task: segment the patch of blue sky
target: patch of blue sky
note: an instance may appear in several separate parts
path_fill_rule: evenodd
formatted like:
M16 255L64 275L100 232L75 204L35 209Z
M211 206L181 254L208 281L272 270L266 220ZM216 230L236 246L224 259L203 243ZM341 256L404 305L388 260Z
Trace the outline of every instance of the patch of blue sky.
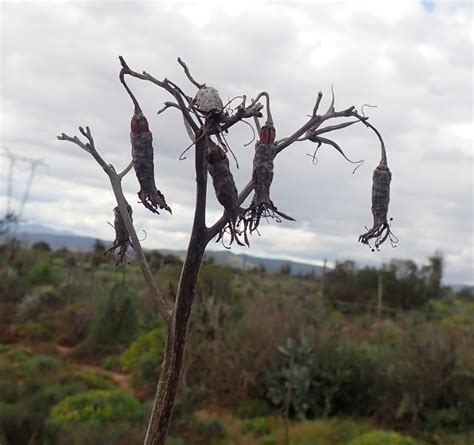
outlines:
M433 12L436 6L436 2L433 0L421 0L422 5L425 10L430 13Z

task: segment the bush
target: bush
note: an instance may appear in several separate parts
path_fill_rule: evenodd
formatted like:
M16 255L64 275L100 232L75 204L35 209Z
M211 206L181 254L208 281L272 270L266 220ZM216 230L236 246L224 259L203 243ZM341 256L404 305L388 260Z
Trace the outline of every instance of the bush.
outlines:
M48 260L44 259L39 259L35 264L29 271L26 276L29 283L34 285L49 284L53 281L54 277L53 268Z
M85 382L84 378L71 372L56 358L44 355L33 355L23 350L17 350L2 348L0 352L0 437L2 433L6 438L5 443L22 445L33 442L33 436L37 438L37 443L41 443L43 437L45 420L51 407L68 396L85 390L89 387L94 386L97 382Z
M186 419L182 419L179 425L179 434L185 439L185 443L196 445L210 445L218 443L226 437L226 431L224 426L220 419L204 411L199 411Z
M152 383L154 385L159 374L159 370L163 357L165 338L165 334L162 328L156 328L141 335L133 342L130 345L120 357L120 364L123 370L127 372L132 372L135 386L140 386Z
M303 338L299 343L289 338L285 346L280 346L279 350L283 357L282 363L273 367L268 374L266 383L268 396L272 403L283 408L289 396L290 413L300 419L336 414L365 415L371 415L377 405L379 395L374 385L377 369L376 363L378 358L377 349L367 344L349 344L328 342L317 349L309 340Z
M264 436L270 434L271 430L267 419L262 417L258 417L256 418L243 420L241 423L241 429L243 433L251 433L257 437Z
M241 419L249 419L259 417L271 416L274 412L267 402L259 399L246 399L242 401L237 403L233 410L233 415Z
M376 431L371 432L357 437L348 444L351 445L423 445L422 443L417 441L412 438L394 432Z
M30 321L17 326L17 333L20 338L26 340L30 342L41 341L48 341L52 339L54 334L52 327L46 323L41 323Z
M135 421L141 418L143 411L142 407L137 399L122 390L92 390L67 397L52 408L48 421L50 425L60 428L65 427L75 424L100 424L108 422L114 422L126 420Z

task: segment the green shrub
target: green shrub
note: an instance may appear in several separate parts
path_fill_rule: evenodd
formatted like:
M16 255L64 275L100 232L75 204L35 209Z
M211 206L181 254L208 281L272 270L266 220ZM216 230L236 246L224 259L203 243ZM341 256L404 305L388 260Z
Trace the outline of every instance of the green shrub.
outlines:
M103 368L110 370L116 370L120 369L120 358L116 356L110 356L103 359L101 364Z
M162 328L156 328L141 335L133 342L130 345L120 357L120 364L123 370L127 372L132 372L135 384L139 386L147 384L151 382L154 384L159 373L159 369L163 358L164 345L165 341L165 335Z
M270 436L266 436L261 438L257 441L258 445L278 445L278 444L277 440Z
M33 443L33 436L37 438L36 443L40 443L44 432L44 423L50 409L55 404L72 394L83 391L88 387L80 379L75 376L56 358L44 355L33 355L26 351L9 349L0 351L0 434L6 437L6 443L17 444Z
M267 418L258 417L251 419L246 419L241 422L241 429L243 433L251 433L257 437L264 436L270 434L271 430Z
M34 285L47 284L51 284L54 278L53 267L47 259L39 259L34 265L27 273L26 277L29 283Z
M233 409L233 415L241 419L244 419L269 416L274 414L274 410L270 407L266 401L258 399L245 399L245 400L238 402L236 406Z
M179 425L179 434L185 439L185 443L189 443L195 445L209 445L219 443L226 437L226 430L220 419L211 414L204 411L198 411L191 416L185 419L182 419Z
M142 416L143 410L138 400L122 390L93 390L67 397L52 408L49 418L49 423L53 426L61 427L73 424L99 424L107 422L113 422L125 420L134 421Z
M410 437L401 435L401 434L393 432L379 431L372 431L374 432L367 433L357 437L348 444L351 445L423 445L423 444Z
M17 326L17 333L19 337L26 340L30 342L41 341L47 341L52 339L54 334L52 327L49 324L30 321Z
M99 299L90 328L90 332L87 341L87 348L92 352L110 354L113 347L119 348L129 342L134 338L138 330L138 318L134 299L117 286L115 286L108 295Z

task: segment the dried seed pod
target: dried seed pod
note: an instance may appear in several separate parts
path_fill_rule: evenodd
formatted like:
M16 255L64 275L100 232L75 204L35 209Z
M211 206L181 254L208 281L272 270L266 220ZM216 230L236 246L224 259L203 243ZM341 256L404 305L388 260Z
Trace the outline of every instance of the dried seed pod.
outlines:
M274 205L270 198L270 189L274 174L274 160L277 148L276 144L268 144L260 142L256 144L255 153L253 161L253 169L252 178L254 185L254 196L251 204L246 213L246 219L251 233L258 228L262 216L274 218L280 222L280 217L289 220L294 221L294 219L279 211Z
M378 249L380 245L389 239L393 247L399 241L392 232L387 217L390 198L390 186L392 175L388 167L385 146L379 132L370 124L366 122L365 125L374 130L378 137L381 143L381 147L382 155L380 163L374 171L373 175L372 198L372 211L374 222L371 230L366 227L367 232L359 236L359 241L370 246L370 240L375 238L375 249L372 250Z
M272 123L267 122L261 129L260 132L260 142L267 144L273 144L275 140L276 136L276 132L275 128Z
M154 213L158 213L158 208L168 210L171 214L171 209L167 204L164 196L156 187L154 177L154 164L153 160L154 154L152 142L152 133L149 131L140 131L148 126L146 119L143 115L135 115L132 118L131 128L132 128L131 134L132 156L134 169L141 188L138 195L144 206ZM134 128L138 130L138 132L134 131Z
M167 204L164 195L156 188L154 176L154 154L152 133L149 130L148 122L141 109L135 97L124 81L124 73L122 69L120 75L120 79L131 98L134 104L135 108L131 121L131 130L130 137L132 148L132 154L133 166L140 185L140 189L138 196L145 207L154 213L159 214L158 208L168 210L171 214L171 209Z
M208 164L208 171L212 178L215 192L217 199L224 209L224 216L227 222L218 237L217 241L221 240L225 233L229 233L231 238L230 245L234 240L240 245L248 244L248 240L246 235L245 224L243 231L239 227L241 222L244 222L243 217L244 210L238 205L238 193L233 176L230 170L229 161L222 147L219 146L209 139L207 145L208 147L206 157ZM238 238L243 234L245 244Z
M129 246L133 246L131 242L129 233L126 227L122 216L118 206L114 208L114 219L115 239L111 248L104 253L107 254L112 251L114 251L119 248L117 265L123 261ZM131 219L132 219L132 210L131 206L127 202L127 210Z
M204 86L199 89L194 99L195 104L200 111L205 114L217 114L221 113L224 107L222 100L220 97L218 92L214 87Z

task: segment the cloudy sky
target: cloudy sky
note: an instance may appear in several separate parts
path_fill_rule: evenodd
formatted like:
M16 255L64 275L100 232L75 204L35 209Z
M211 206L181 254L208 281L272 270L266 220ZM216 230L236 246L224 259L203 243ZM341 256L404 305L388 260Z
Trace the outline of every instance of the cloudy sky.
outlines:
M193 96L197 89L188 82L176 60L179 55L186 62L197 80L217 88L224 100L244 94L251 98L264 89L270 93L278 139L287 136L305 123L319 90L323 92L322 110L328 107L331 85L335 86L336 110L366 104L378 105L366 111L385 139L393 177L389 215L394 218L392 227L400 242L394 250L388 243L375 253L356 241L371 222L371 178L380 156L377 138L362 125L343 129L333 136L349 157L366 161L356 172L332 147L321 147L316 166L306 154L315 148L310 142L294 144L277 157L272 197L278 208L297 219L297 223L263 224L260 237L252 236L251 249L233 248L233 252L317 262L353 259L361 265L386 263L395 258L411 258L422 264L437 248L445 254L447 283L473 283L473 255L472 48L472 2L380 1L372 2L238 2L119 2L111 1L1 2L1 144L16 154L32 158L43 158L47 166L38 168L23 216L30 222L112 241L112 210L115 205L106 175L90 157L72 144L56 140L57 133L78 134L77 125L90 126L102 156L120 170L130 160L129 125L133 106L118 80L118 55L123 55L133 69L172 79ZM127 198L133 204L136 227L147 231L146 247L183 249L187 244L194 203L194 177L192 156L181 162L177 158L189 142L176 109L155 115L170 95L153 85L131 78L130 83L150 121L155 143L156 181L173 210L173 215L152 215L136 202L137 183L132 171L123 182ZM240 169L232 168L239 188L250 180L253 145L243 147L252 137L250 128L242 123L229 134L229 142L239 159ZM18 209L28 178L29 164L15 163L11 208ZM7 208L8 159L0 157L0 214ZM222 213L209 188L209 225Z

